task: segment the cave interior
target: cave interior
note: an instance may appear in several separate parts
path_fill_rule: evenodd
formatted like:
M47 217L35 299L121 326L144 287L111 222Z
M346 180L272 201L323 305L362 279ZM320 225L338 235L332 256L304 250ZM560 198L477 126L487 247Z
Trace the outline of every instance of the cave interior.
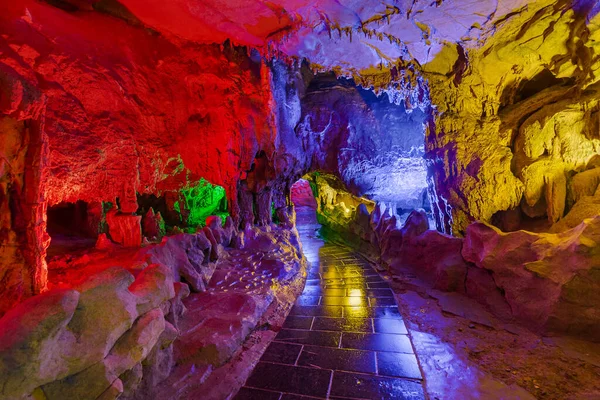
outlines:
M160 399L600 399L600 3L593 0L271 0L0 0L0 399Z

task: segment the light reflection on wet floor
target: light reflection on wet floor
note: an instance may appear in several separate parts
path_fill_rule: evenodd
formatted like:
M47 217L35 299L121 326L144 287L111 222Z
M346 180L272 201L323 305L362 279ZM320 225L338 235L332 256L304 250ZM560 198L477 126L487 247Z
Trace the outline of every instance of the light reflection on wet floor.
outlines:
M310 264L306 286L274 341L268 348L236 399L297 399L299 395L321 398L404 399L424 399L420 371L406 327L398 310L393 294L386 281L365 261L349 249L335 244L327 243L317 237L316 232L319 227L313 211L298 210L298 226L304 253Z

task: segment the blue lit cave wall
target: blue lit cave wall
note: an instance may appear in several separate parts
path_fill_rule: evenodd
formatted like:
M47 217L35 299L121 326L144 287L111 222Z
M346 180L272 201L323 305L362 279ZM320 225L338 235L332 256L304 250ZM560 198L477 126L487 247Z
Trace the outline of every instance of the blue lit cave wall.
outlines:
M373 91L357 87L352 80L338 79L332 74L320 74L313 77L305 75L305 91L300 94L302 114L295 132L300 136L308 154L312 154L311 170L333 173L341 179L351 193L393 206L402 215L415 208L429 209L427 190L427 169L423 158L424 150L424 123L427 117L427 110L407 109L403 102L396 104L390 101L387 94L376 95Z

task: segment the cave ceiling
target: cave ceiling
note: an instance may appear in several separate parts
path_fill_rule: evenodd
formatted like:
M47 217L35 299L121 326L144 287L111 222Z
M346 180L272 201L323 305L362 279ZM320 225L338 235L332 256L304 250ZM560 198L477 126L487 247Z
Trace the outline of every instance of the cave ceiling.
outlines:
M459 43L465 47L481 46L498 26L530 7L540 7L554 2L533 2L524 0L343 0L173 0L119 0L142 23L167 36L172 35L199 43L221 43L227 39L235 43L258 48L271 49L289 56L305 58L324 69L338 69L346 72L392 65L400 60L415 60L422 65L431 60L440 50L444 43ZM91 0L60 0L81 8L97 8L96 4L114 3L114 0L95 2Z

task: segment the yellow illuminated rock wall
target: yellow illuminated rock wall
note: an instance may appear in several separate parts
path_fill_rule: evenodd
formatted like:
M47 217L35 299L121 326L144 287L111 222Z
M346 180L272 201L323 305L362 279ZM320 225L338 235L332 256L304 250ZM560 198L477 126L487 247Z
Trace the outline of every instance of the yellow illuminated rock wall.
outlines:
M426 154L439 225L446 231L460 235L473 220L491 221L506 231L521 228L558 231L577 225L584 218L598 214L600 206L593 198L599 181L600 171L593 169L600 165L600 95L599 70L600 15L588 20L563 2L540 2L530 4L499 23L481 43L464 48L456 44L449 44L432 60L421 68L429 83L432 103L436 108L429 124L426 140Z

